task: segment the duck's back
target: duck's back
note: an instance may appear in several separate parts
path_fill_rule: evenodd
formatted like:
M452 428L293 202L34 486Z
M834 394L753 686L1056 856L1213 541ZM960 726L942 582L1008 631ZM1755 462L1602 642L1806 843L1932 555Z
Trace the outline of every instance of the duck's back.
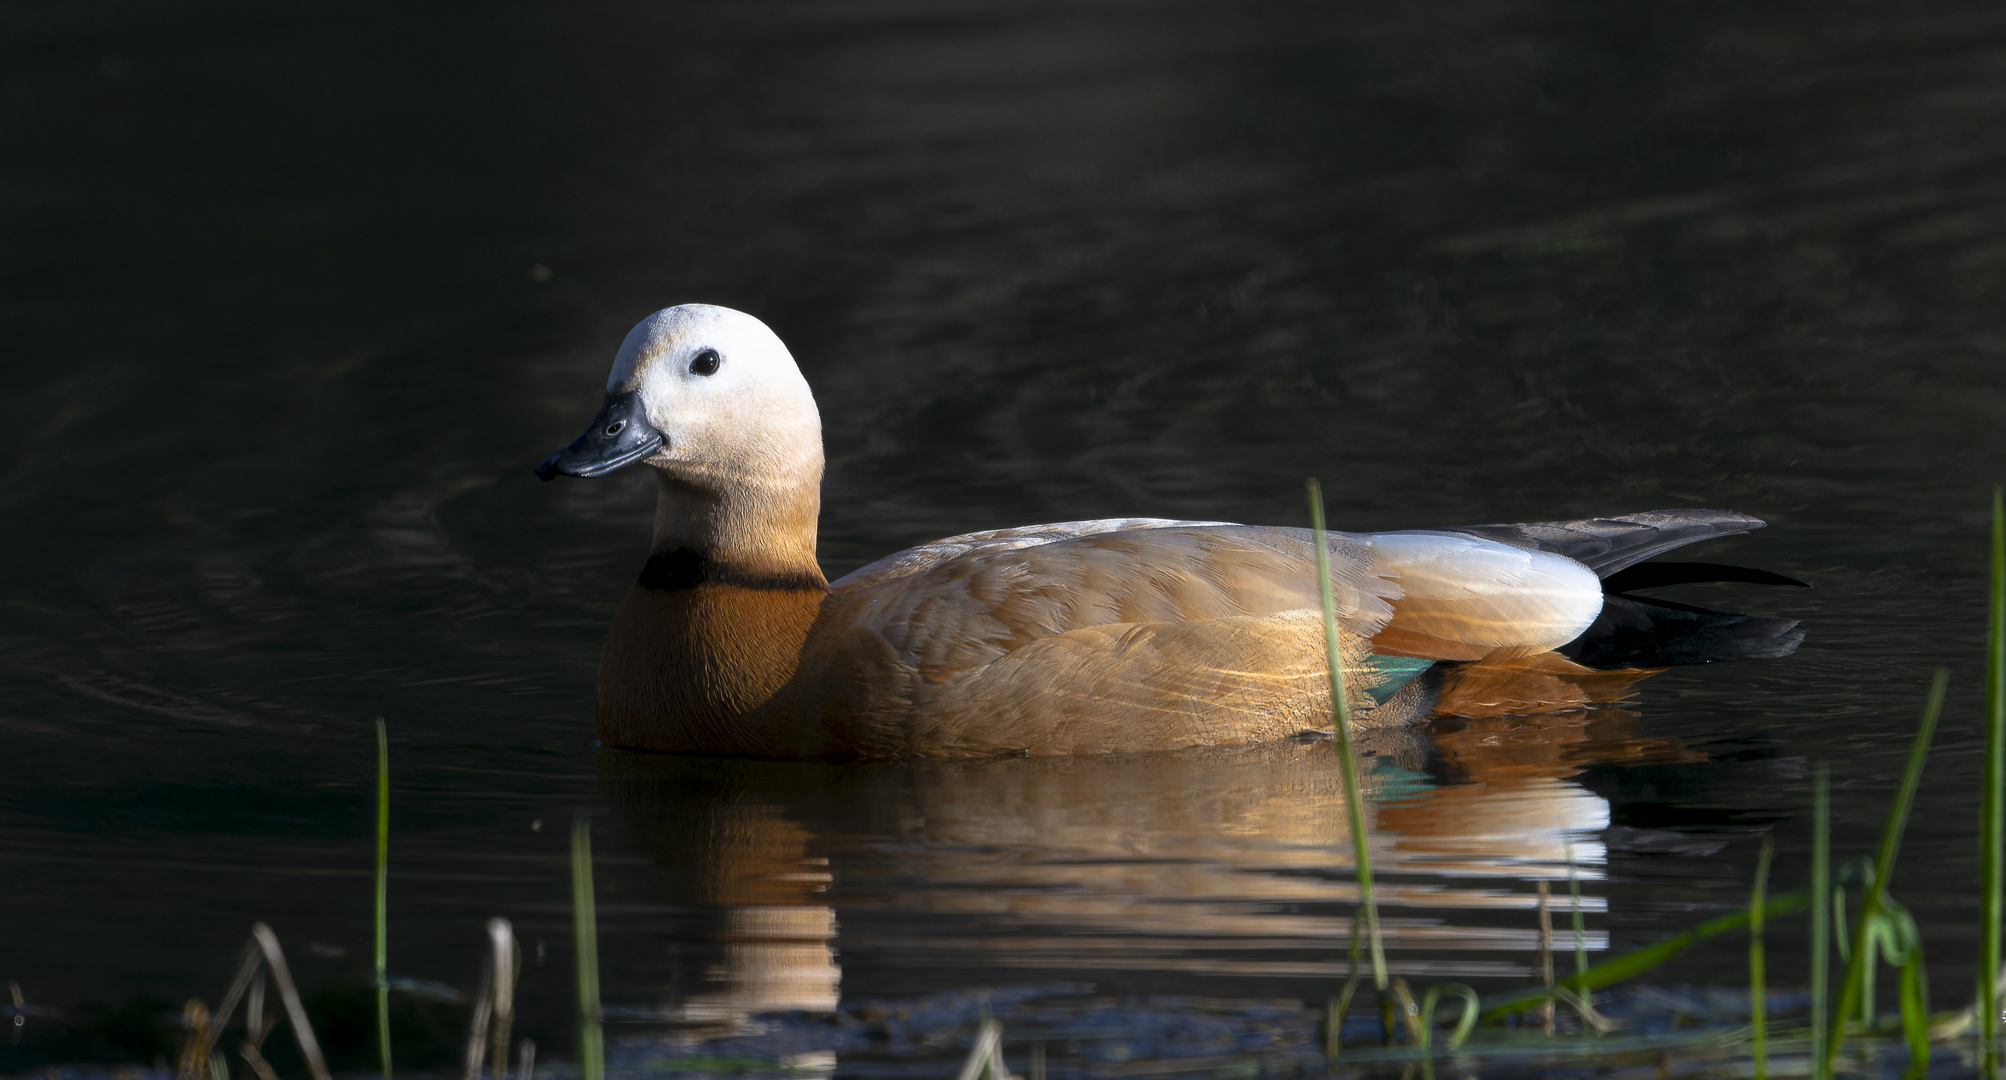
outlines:
M1311 535L1307 530L1145 519L1116 519L1037 526L956 537L901 552L835 582L809 644L804 673L814 679L834 741L866 756L971 756L1127 752L1276 739L1329 724L1328 674ZM1355 706L1368 707L1429 660L1478 658L1501 648L1537 651L1564 644L1591 622L1601 607L1600 581L1587 566L1551 552L1454 531L1328 535L1334 596Z

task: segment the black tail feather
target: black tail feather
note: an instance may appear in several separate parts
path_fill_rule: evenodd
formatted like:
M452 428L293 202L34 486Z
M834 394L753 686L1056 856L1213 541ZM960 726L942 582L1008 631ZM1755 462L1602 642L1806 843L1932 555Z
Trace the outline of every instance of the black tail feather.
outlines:
M1666 602L1610 594L1596 620L1582 635L1557 651L1585 666L1602 669L1678 666L1738 660L1777 659L1794 653L1806 636L1796 619L1724 612Z
M1725 583L1729 582L1801 587L1810 587L1808 583L1769 571L1723 564L1696 562L1667 563L1659 562L1640 563L1606 576L1603 581L1604 593L1617 594L1664 586L1698 583Z
M1765 526L1761 519L1728 510L1685 509L1643 512L1610 518L1458 527L1442 531L1473 535L1521 547L1534 548L1560 554L1583 563L1604 578L1670 550L1707 539L1745 533Z

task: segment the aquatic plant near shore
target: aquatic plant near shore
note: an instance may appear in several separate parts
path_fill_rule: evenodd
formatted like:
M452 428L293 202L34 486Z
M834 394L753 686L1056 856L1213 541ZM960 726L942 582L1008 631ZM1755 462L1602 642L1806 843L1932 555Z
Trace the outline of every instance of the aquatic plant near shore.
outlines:
M1326 521L1319 483L1312 477L1306 485L1328 667L1333 741L1342 774L1357 886L1374 986L1379 998L1383 1027L1390 1032L1396 1015L1414 1042L1428 1045L1436 1002L1444 990L1453 990L1463 996L1466 1004L1449 1047L1459 1046L1475 1022L1478 995L1469 987L1455 983L1432 985L1419 1001L1403 978L1389 977L1384 954L1383 935L1373 888L1369 827L1366 821L1357 759L1351 736L1352 713L1346 689L1326 536ZM1334 1059L1341 1040L1342 1019L1355 992L1359 917L1354 918L1352 941L1353 974L1336 1002L1330 1007L1326 1038L1329 1056Z
M489 1074L496 1080L504 1080L506 1075L508 1041L514 1017L514 992L520 968L520 955L510 921L493 917L487 924L491 953L484 961L463 1054L463 1080L481 1080L483 1062L487 1061ZM532 1043L525 1053L525 1057L534 1054Z
M1767 1080L1766 958L1764 951L1764 933L1767 881L1773 850L1773 838L1765 837L1760 851L1749 908L1750 917L1749 957L1751 1026L1753 1034L1754 1080Z
M1344 685L1344 673L1336 619L1323 503L1319 483L1313 478L1306 483L1329 672L1334 742L1343 776L1346 803L1355 864L1355 871L1375 987L1383 997L1389 985L1378 913L1373 891L1368 827L1365 821L1359 774L1351 738L1351 711Z
M176 1080L199 1080L202 1074L228 1075L214 1049L218 1039L229 1026L239 1001L246 1001L245 1039L238 1045L241 1058L261 1080L276 1080L261 1052L264 1041L279 1021L263 1016L264 982L259 969L269 973L294 1032L296 1043L313 1080L332 1079L276 934L263 922L254 925L236 976L213 1014L198 1000L191 1000L184 1012L187 1029Z
M1813 845L1812 849L1810 978L1812 1061L1813 1076L1825 1075L1825 1038L1828 1016L1830 929L1831 907L1821 899L1831 895L1830 854L1830 801L1828 769L1821 763L1814 772Z
M1948 670L1937 669L1894 801L1884 822L1874 858L1869 867L1860 913L1850 935L1847 963L1828 1028L1822 1062L1828 1073L1846 1032L1845 1019L1854 1005L1871 992L1870 974L1876 947L1896 941L1889 960L1904 968L1902 1003L1903 1026L1912 1032L1927 1024L1926 1005L1910 999L1920 985L1921 956L1920 942L1913 940L1913 920L1889 901L1889 885L1914 796L1941 711L1948 681ZM1926 1039L1920 1047L1911 1039L1911 1054L1927 1059Z
M1997 1077L1998 996L2006 982L1999 960L2002 901L2002 806L2006 806L2006 502L1995 488L1989 583L1985 730L1986 742L1980 828L1981 897L1980 984L1973 1006L1958 1017L1933 1023L1928 1008L1921 941L1912 916L1888 895L1900 843L1944 702L1949 671L1936 671L1897 791L1884 821L1875 855L1831 874L1829 775L1822 765L1814 772L1812 878L1810 888L1771 899L1766 888L1772 841L1764 839L1749 907L1705 922L1684 932L1586 969L1577 958L1576 975L1549 985L1508 994L1485 1005L1484 1018L1496 1020L1554 1000L1573 1005L1589 1025L1599 1027L1587 996L1597 989L1650 971L1691 946L1744 925L1749 926L1751 1072L1758 1077L1767 1076L1770 1027L1766 1007L1766 965L1762 937L1768 919L1811 909L1811 1020L1808 1032L1792 1033L1788 1041L1810 1050L1810 1075L1828 1078L1849 1037L1869 1034L1877 1019L1871 1003L1874 965L1877 957L1899 968L1899 1021L1914 1076L1926 1068L1931 1041L1954 1037L1967 1026L1978 1030L1980 1074ZM1843 970L1836 1002L1828 995L1829 914L1836 912ZM1845 890L1856 881L1863 891L1857 920L1845 918ZM1327 1031L1341 1031L1342 1009L1326 1019ZM1321 507L1312 496L1313 520L1321 526ZM1329 1056L1335 1058L1339 1040L1328 1036ZM1856 1006L1862 1016L1849 1024ZM1416 1039L1425 1054L1427 1038Z
M601 1024L595 903L593 885L589 819L581 812L573 821L571 856L576 983L578 1014L579 1062L584 1080L604 1080L604 1048Z
M1020 1080L1009 1072L1001 1052L1002 1025L994 1019L987 1019L980 1024L970 1050L956 1080Z
M1420 1064L1424 1078L1433 1075L1432 1060L1446 1052L1479 1059L1489 1053L1523 1055L1529 1047L1524 1036L1509 1030L1469 1043L1478 1019L1500 1020L1545 1002L1562 1002L1576 1011L1585 1027L1603 1036L1617 1027L1598 1014L1589 998L1595 990L1646 973L1694 945L1745 926L1749 928L1750 1027L1670 1040L1544 1040L1547 1051L1588 1061L1647 1049L1717 1057L1747 1044L1753 1077L1767 1077L1771 1048L1807 1054L1812 1077L1829 1077L1841 1051L1875 1035L1871 1024L1848 1023L1849 1013L1864 999L1875 955L1900 968L1899 1022L1909 1056L1908 1076L1922 1076L1933 1043L1956 1037L1979 1016L1976 1003L1962 1018L1931 1023L1926 997L1922 949L1913 919L1887 894L1901 840L1943 704L1949 674L1940 668L1935 674L1897 791L1885 818L1874 857L1854 861L1834 876L1829 870L1829 784L1822 765L1814 775L1813 881L1810 887L1772 898L1766 888L1773 843L1766 837L1759 855L1749 907L1714 918L1666 939L1589 967L1553 984L1511 993L1484 1005L1470 989L1453 984L1433 985L1405 1019L1411 1045L1373 1048L1352 1054L1351 1063ZM1763 935L1769 920L1808 909L1813 912L1813 1022L1772 1033L1766 1007L1767 977ZM1863 894L1857 920L1839 919L1846 965L1836 1002L1823 992L1827 907L1857 883ZM1467 995L1454 1032L1440 1051L1432 1038L1437 1001L1450 990ZM1325 1017L1325 1057L1334 1065L1354 977ZM1001 1030L997 1027L985 1053L1000 1063ZM1996 652L1987 657L1992 678L2006 662ZM1390 1043L1395 1032L1389 1016L1381 1031ZM980 1066L972 1054L963 1072ZM1405 985L1392 979L1396 996Z

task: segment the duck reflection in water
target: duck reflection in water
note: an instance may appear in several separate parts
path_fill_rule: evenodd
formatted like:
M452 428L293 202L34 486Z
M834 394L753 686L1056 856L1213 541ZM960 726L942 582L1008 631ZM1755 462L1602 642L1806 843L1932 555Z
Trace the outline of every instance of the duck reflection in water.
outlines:
M1236 750L1204 749L1135 756L832 765L603 752L602 790L664 877L649 886L701 911L711 939L665 1006L684 1022L727 1026L764 1011L833 1011L842 992L841 961L879 971L934 972L942 985L1093 980L1171 973L1257 981L1345 978L1356 893L1343 782L1328 742L1294 741ZM1571 953L1567 879L1600 880L1609 804L1576 780L1590 765L1702 761L1675 740L1647 735L1630 705L1647 670L1600 671L1550 654L1450 668L1430 682L1424 717L1362 730L1365 800L1392 971L1413 978L1528 979L1541 968L1541 909L1563 928L1549 947ZM1526 711L1525 701L1567 702L1566 708ZM1604 934L1591 929L1585 946L1603 949Z

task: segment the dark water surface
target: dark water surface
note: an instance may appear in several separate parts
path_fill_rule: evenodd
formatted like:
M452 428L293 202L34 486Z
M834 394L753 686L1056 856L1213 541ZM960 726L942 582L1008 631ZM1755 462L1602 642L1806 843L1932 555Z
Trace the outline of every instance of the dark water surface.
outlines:
M849 767L634 758L595 747L589 701L602 628L645 556L653 490L644 475L539 486L529 468L588 419L623 331L653 308L696 299L754 311L790 342L820 400L830 449L821 558L834 575L913 541L1009 524L1125 514L1302 524L1301 479L1321 476L1339 528L1374 529L1721 505L1765 516L1772 528L1704 552L1810 579L1812 592L1692 586L1677 599L1803 618L1809 642L1787 661L1675 670L1620 708L1438 728L1379 757L1371 780L1396 969L1497 988L1535 968L1537 883L1582 882L1591 950L1634 945L1742 902L1761 836L1777 838L1780 883L1804 875L1812 763L1832 765L1845 854L1870 845L1933 664L1957 680L1895 886L1923 923L1938 1003L1961 1006L1972 987L1982 518L2006 448L2006 12L1990 3L1052 3L292 4L27 2L0 9L0 446L0 973L45 1006L220 994L250 922L271 921L310 991L367 985L374 716L389 720L394 770L392 970L469 987L491 914L514 918L526 948L524 1026L562 1056L569 1044L567 824L582 809L596 820L606 1000L632 1014L696 1019L987 987L1089 983L1101 993L1322 1000L1342 971L1352 892L1341 794L1323 747L1142 760ZM1664 980L1734 984L1743 953L1732 945L1689 955ZM1779 984L1802 980L1795 921L1771 961Z

